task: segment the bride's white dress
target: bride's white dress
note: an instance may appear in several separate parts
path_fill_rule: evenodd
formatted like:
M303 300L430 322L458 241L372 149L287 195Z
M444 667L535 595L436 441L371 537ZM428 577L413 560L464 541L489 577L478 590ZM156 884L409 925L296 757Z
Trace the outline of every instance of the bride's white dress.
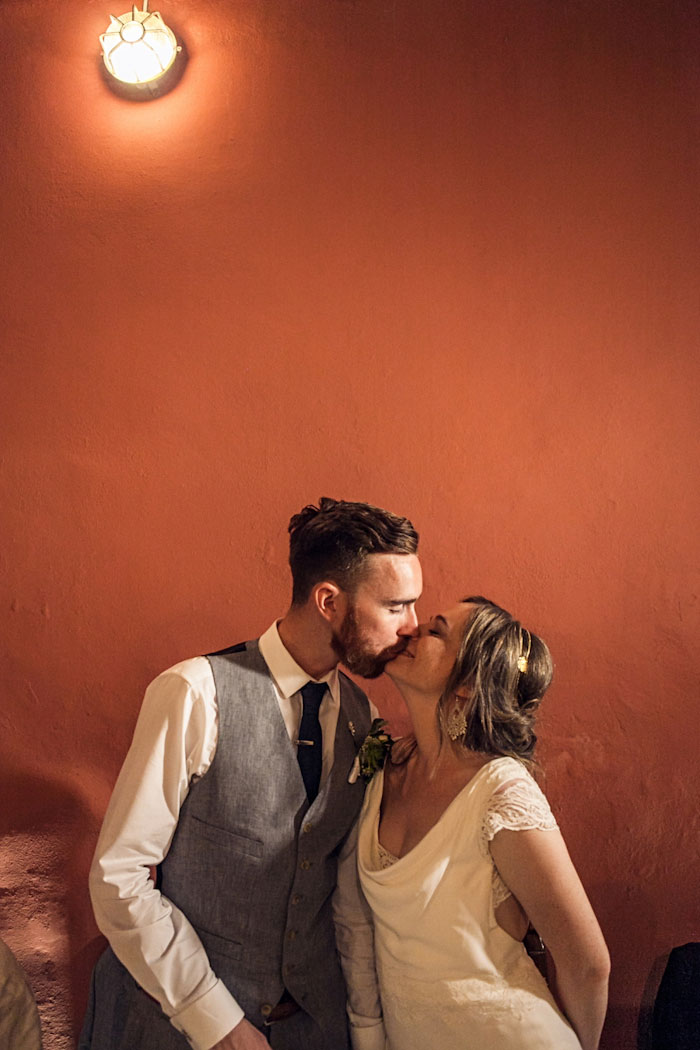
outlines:
M374 917L376 962L388 1050L580 1050L579 1040L555 1004L548 987L522 945L498 926L494 909L508 894L492 862L488 844L499 829L557 828L544 795L526 769L514 759L502 758L487 762L456 797L424 838L405 856L396 860L377 841L384 774L376 774L367 791L358 836L358 867L361 885Z

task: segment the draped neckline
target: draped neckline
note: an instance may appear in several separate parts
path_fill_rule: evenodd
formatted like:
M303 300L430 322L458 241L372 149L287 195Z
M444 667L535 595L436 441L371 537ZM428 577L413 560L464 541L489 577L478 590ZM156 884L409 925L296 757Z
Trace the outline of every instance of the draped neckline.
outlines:
M522 765L510 756L501 756L488 761L473 775L448 804L434 823L414 846L401 856L395 858L394 863L388 868L379 871L390 871L403 861L415 854L428 840L434 838L441 826L446 823L450 812L456 807L459 800L470 792L488 771L492 771L495 766L504 763L514 763L518 766ZM384 777L384 770L380 770L381 786L375 819L373 826L373 833L376 843L387 853L394 857L381 843L379 836L379 827L381 819L381 804L383 795Z

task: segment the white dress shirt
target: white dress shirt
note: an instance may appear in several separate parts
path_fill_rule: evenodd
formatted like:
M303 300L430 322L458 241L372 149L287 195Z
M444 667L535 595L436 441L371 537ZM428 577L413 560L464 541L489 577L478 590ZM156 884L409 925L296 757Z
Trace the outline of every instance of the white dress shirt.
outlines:
M332 900L337 945L348 994L347 1010L350 1023L351 1050L385 1050L386 1040L375 960L374 943L374 928L371 910L360 885L357 862L358 822L356 822L339 856L337 887Z
M195 1050L208 1050L241 1021L244 1012L212 969L203 945L185 915L155 888L150 871L167 855L190 784L208 770L216 751L218 732L218 708L211 666L205 657L197 657L175 665L155 679L146 691L132 741L106 813L90 873L90 891L97 924L126 968L147 993L157 1000L176 1028L185 1034ZM275 623L260 637L260 651L271 673L281 711L291 740L297 736L302 713L301 687L310 680L283 645ZM322 785L330 774L340 701L340 686L337 668L320 680L329 684L319 712L323 739Z

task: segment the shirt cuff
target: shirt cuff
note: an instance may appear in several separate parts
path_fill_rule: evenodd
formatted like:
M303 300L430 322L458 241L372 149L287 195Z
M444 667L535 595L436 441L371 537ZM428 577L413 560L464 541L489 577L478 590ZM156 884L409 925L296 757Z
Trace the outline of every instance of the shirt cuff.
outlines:
M176 1029L186 1036L194 1050L209 1050L241 1022L244 1016L243 1011L220 979L214 986L197 1000L181 1010L170 1018L171 1022Z
M383 1022L381 1021L369 1026L359 1027L351 1025L350 1032L351 1038L352 1050L385 1050L386 1042L386 1036Z

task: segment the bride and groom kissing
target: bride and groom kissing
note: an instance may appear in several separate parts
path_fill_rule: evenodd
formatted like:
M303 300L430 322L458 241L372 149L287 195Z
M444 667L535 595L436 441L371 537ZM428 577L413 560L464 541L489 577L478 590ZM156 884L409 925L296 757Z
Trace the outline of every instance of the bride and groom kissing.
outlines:
M256 639L176 664L148 686L130 748L107 811L91 868L90 891L98 925L110 943L95 967L79 1050L259 1050L268 1045L283 1050L504 1050L596 1050L606 1007L608 957L600 930L544 796L532 776L535 713L553 673L548 647L503 609L479 595L468 598L418 624L415 606L422 589L417 533L409 520L371 505L325 498L294 515L289 523L292 599L288 612ZM413 731L401 741L368 742L377 712L356 684L337 664L363 678L388 674L405 699ZM550 989L521 943L531 922L545 939L557 973ZM370 745L381 758L357 777L357 755Z

